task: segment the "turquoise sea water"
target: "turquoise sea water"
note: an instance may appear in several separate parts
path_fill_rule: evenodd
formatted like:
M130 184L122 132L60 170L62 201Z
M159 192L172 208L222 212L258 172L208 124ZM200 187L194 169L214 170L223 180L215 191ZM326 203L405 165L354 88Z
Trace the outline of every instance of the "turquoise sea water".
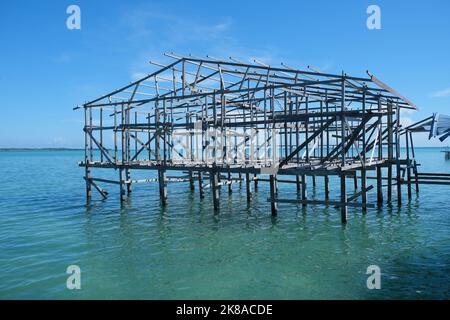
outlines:
M221 191L221 212L214 216L209 189L204 200L200 202L198 191L191 192L187 183L169 183L167 208L160 208L157 184L135 185L130 200L121 206L118 200L118 186L105 185L111 196L104 202L94 193L95 200L90 207L86 207L83 171L76 163L84 157L81 151L11 151L0 153L0 299L81 299L139 298L152 299L326 299L450 298L450 186L421 186L420 194L401 207L384 205L381 210L371 208L365 216L357 208L349 208L349 223L341 226L339 210L329 207L280 204L278 218L271 218L267 183L261 183L251 205L246 204L245 186L234 185L232 196L225 189ZM418 148L417 157L422 164L421 171L450 173L450 163L437 148ZM66 285L66 267L77 264L81 269L81 290L67 290ZM382 271L380 291L366 288L366 270L369 265L378 265ZM316 189L309 182L308 189L309 197L323 198L322 182L319 177ZM284 198L297 197L294 185L279 184ZM117 178L117 172L96 170L94 176ZM152 172L141 172L132 178L152 177ZM332 188L331 197L338 198L338 188ZM372 190L368 198L373 202L377 191ZM349 179L348 193L355 192Z

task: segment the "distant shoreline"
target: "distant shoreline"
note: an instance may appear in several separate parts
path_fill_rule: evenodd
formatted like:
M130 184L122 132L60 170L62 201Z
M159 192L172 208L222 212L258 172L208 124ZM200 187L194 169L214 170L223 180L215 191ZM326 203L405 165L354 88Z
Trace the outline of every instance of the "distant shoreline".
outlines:
M0 151L82 151L85 149L77 148L0 148Z

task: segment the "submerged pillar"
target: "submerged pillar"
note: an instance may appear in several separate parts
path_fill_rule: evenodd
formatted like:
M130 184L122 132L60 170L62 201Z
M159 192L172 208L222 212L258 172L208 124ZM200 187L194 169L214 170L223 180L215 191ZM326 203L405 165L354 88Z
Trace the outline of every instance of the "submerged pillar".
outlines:
M189 171L189 180L190 190L193 191L195 190L194 179L193 171Z
M251 186L250 174L248 173L246 173L246 190L247 202L251 202L252 195Z
M302 186L301 191L301 199L304 201L308 200L307 199L307 190L306 177L303 173L301 176L301 182ZM302 205L304 207L306 207L306 202L303 202Z
M200 199L204 199L204 193L203 178L203 174L200 170L198 173L199 189L199 191Z
M165 206L167 203L167 188L166 175L165 170L158 170L159 191L160 195L160 200L162 205Z
M346 223L347 221L347 203L346 184L346 178L344 173L341 173L340 179L341 191L341 219L342 223Z
M383 202L383 198L382 183L382 170L381 166L378 165L376 169L377 183L377 202L378 206L381 206Z
M277 195L276 176L272 175L270 175L270 194L271 206L271 210L272 216L276 216L278 211L278 205L276 201Z
M219 197L218 174L215 170L212 170L210 173L210 177L212 194L214 210L217 211L220 209Z
M126 195L125 186L124 173L124 169L120 168L119 171L119 184L120 196L120 200L121 202L125 201L125 193Z
M125 169L126 184L127 194L127 196L128 194L129 196L132 191L131 184L131 176L130 169Z
M363 167L361 170L361 180L362 204L362 208L363 212L366 212L367 210L367 199L366 180L366 169Z
M412 196L411 179L411 162L410 158L409 141L409 132L407 131L405 135L406 141L407 162L407 188L408 200L411 200Z
M324 181L325 195L325 199L328 200L329 200L329 179L328 175L325 175L324 177Z

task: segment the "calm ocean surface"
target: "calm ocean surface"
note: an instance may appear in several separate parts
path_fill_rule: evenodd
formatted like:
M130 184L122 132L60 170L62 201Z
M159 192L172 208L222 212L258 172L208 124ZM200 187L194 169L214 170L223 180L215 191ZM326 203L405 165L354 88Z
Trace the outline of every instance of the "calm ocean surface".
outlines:
M305 209L297 205L279 204L279 217L271 218L268 198L268 184L261 182L250 207L246 204L245 188L234 184L232 196L225 189L221 191L221 215L213 215L211 196L208 189L204 200L200 202L198 191L191 192L187 183L170 183L168 189L168 207L160 208L157 183L135 185L131 199L121 207L118 198L118 187L114 185L101 185L111 193L109 199L102 202L95 190L91 207L85 207L85 185L82 177L84 172L76 163L84 158L81 151L22 151L0 153L0 298L87 299L131 298L160 299L325 299L450 298L450 186L421 186L420 194L408 204L404 187L405 204L399 210L394 202L392 207L385 205L381 210L371 209L363 216L359 209L349 208L349 224L341 226L339 209L310 205ZM418 148L417 157L424 172L450 172L450 163L437 148ZM81 290L67 290L66 285L66 267L76 264L81 268ZM381 290L368 290L366 286L366 270L369 265L378 265L381 269ZM308 180L308 197L323 198L322 179L318 178L316 191ZM296 198L295 185L280 184L280 191L284 198ZM94 176L117 178L118 172L94 171ZM152 177L152 172L135 173L132 178ZM339 198L338 188L331 188L331 198ZM376 190L369 192L369 200L374 202ZM355 192L349 179L347 192ZM368 179L368 185L376 182Z

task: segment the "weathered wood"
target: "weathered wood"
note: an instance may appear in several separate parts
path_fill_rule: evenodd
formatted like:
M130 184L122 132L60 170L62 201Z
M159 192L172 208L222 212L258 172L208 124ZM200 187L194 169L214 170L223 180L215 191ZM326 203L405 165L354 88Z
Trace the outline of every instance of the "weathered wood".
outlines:
M271 210L272 216L276 216L278 212L278 206L276 201L275 200L277 196L276 176L272 175L270 175L270 194L271 206Z
M366 211L367 207L367 192L368 190L366 186L366 181L367 183L366 176L366 171L367 170L363 169L361 171L361 193L362 197L363 211ZM372 186L371 186L372 188L374 187Z
M252 196L251 185L250 174L248 173L246 173L246 194L247 202L251 202Z
M200 199L204 199L204 193L203 178L203 174L200 170L198 173L198 182Z
M213 201L213 206L215 211L217 211L220 209L219 196L218 176L217 172L213 170L210 174L211 188L212 197Z
M348 204L346 190L346 178L344 174L342 174L340 178L341 195L340 199L341 204L340 209L341 207L341 221L342 223L346 223L347 221L347 208Z
M330 195L329 188L329 178L326 174L326 176L324 176L324 183L325 195L325 199L328 200L329 200L329 193Z
M189 171L189 182L190 190L193 191L195 190L194 180L193 173L192 171Z
M266 199L268 202L277 203L304 204L319 205L332 206L336 208L349 207L362 207L363 205L362 203L348 202L344 203L339 201L315 200L311 200L291 199L284 199L276 198L276 199L272 201L271 198ZM375 204L367 204L367 207L371 208L375 208Z
M301 182L302 186L301 191L301 199L303 200L307 200L307 188L306 177L307 176L303 175L301 177ZM307 203L305 202L304 201L303 206L306 206Z
M125 185L124 181L125 181L124 173L124 169L120 168L122 169L119 169L119 182L120 200L121 202L125 201L126 197L125 198L126 193L125 189Z
M94 187L100 194L104 199L107 199L107 195L108 195L107 191L101 188L94 182L92 178L91 179L87 179L84 177L85 180L94 186Z
M158 173L159 186L160 200L161 203L164 207L167 203L167 191L166 172L163 170L159 170Z
M85 110L85 159L79 165L84 168L86 183L86 198L91 199L93 187L97 189L104 198L107 194L95 182L119 184L121 201L130 196L132 184L158 181L162 206L167 203L167 184L171 182L188 182L190 190L194 190L197 177L200 198L204 197L204 187L211 187L214 209L219 210L220 187L225 186L232 192L232 184L238 181L241 187L245 173L246 197L249 203L256 196L259 182L270 182L271 214L277 215L278 183L284 183L296 188L302 205L340 203L342 222L347 222L347 207L356 205L352 202L357 195L361 197L363 212L370 206L367 197L367 179L377 179L377 204L383 204L383 180L387 178L388 202L392 201L392 183L396 182L398 203L401 204L402 173L406 170L408 187L408 197L411 198L411 184L428 183L448 183L445 176L420 175L417 170L411 131L400 127L400 108L414 108L411 104L384 84L371 78L355 78L343 73L336 75L302 71L288 67L278 68L257 64L246 64L209 59L199 59L168 54L178 61L142 79L82 106ZM308 199L306 177L310 177L315 196L318 176L324 176L325 201ZM92 171L98 168L119 170L119 181L92 177ZM135 170L158 170L158 179L131 180ZM331 192L330 175L340 178L340 201L330 202ZM352 179L356 191L359 183L357 172L361 174L361 192L349 197L346 194L346 177ZM406 133L407 159L400 158L400 132ZM109 150L105 143L104 135L113 134L114 147ZM184 177L167 177L166 171L185 171ZM110 122L102 117L107 110L112 111ZM366 177L371 170L376 171L376 177ZM382 177L383 169L387 168L387 177ZM210 185L204 185L204 179L210 179ZM383 156L383 147L388 149L387 155ZM261 179L260 175L269 175L269 179ZM396 177L393 177L393 166L396 166ZM92 119L99 114L101 119Z

